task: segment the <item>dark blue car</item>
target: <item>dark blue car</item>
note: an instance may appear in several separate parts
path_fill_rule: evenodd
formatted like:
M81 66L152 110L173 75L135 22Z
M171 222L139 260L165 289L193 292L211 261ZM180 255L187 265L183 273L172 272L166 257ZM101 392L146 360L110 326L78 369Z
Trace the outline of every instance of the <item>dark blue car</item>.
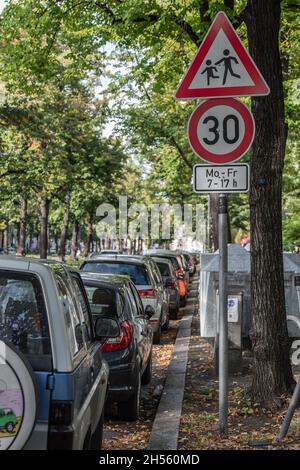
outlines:
M152 351L153 333L152 328L148 320L154 313L153 307L144 308L135 286L131 280L125 276L109 275L104 275L97 273L80 273L86 290L94 320L102 316L110 317L118 321L121 333L119 337L107 340L102 347L103 356L110 366L109 380L108 403L118 402L118 414L121 419L128 420L136 420L139 416L141 385L151 382L152 368Z

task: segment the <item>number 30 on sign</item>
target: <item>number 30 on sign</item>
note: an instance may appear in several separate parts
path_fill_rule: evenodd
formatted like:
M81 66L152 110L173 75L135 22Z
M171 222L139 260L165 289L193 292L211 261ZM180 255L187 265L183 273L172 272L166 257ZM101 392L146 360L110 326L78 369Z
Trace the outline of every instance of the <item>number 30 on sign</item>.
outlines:
M250 147L254 138L255 128L253 117L247 106L239 100L231 98L222 98L218 99L210 99L201 103L194 111L189 121L188 130L189 142L194 152L204 160L211 163L223 164L235 161L242 157Z

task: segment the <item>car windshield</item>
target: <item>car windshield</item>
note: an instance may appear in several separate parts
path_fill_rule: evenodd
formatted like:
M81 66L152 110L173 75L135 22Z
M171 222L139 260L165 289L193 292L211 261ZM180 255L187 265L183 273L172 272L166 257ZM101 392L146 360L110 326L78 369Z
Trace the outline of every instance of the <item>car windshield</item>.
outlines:
M0 271L0 339L5 340L11 343L22 353L26 355L34 368L38 368L45 355L49 360L51 351L50 344L50 338L42 290L39 281L34 275L26 274L9 273L8 271Z
M111 262L113 263L105 262L86 262L82 269L84 271L94 272L106 274L125 275L129 277L133 281L135 285L149 285L148 275L146 268L142 265L138 265L130 263L123 263Z

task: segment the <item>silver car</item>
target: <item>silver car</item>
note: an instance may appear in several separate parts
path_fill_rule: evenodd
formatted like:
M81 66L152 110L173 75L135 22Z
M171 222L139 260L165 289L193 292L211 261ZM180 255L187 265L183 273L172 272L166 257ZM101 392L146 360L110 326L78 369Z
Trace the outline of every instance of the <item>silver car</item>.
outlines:
M152 257L153 261L157 264L164 283L164 285L168 292L169 296L169 311L171 319L176 319L179 311L180 305L180 297L178 281L176 277L176 273L173 264L171 260L167 258L157 257L158 258Z
M38 414L36 423L30 438L25 446L26 449L101 449L103 423L103 412L107 388L109 371L107 363L103 360L101 350L101 326L93 326L89 305L80 275L76 270L69 269L61 263L15 258L1 258L0 263L0 339L13 344L32 366L38 391ZM106 337L115 337L120 333L118 325L113 336L106 330Z

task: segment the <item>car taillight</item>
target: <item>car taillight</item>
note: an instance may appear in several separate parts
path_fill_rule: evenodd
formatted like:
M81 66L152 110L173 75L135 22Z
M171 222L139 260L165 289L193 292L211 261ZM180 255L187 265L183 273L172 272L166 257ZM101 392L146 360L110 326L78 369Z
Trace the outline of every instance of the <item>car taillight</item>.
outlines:
M101 348L103 352L109 352L121 350L125 349L131 344L133 336L133 328L132 324L128 321L125 321L120 324L121 333L118 337L109 339L103 344L102 348Z
M157 319L150 319L149 322L150 324L154 324L158 323L159 320Z
M140 290L139 293L140 297L143 298L155 298L157 295L157 290L155 289L148 289L146 290Z
M50 425L55 426L67 426L71 424L73 419L73 402L71 401L52 401L51 403L50 418Z
M51 403L49 421L49 429L47 447L48 450L72 450L73 446L74 436L74 428L72 427L73 417L73 401L57 401L53 400Z

